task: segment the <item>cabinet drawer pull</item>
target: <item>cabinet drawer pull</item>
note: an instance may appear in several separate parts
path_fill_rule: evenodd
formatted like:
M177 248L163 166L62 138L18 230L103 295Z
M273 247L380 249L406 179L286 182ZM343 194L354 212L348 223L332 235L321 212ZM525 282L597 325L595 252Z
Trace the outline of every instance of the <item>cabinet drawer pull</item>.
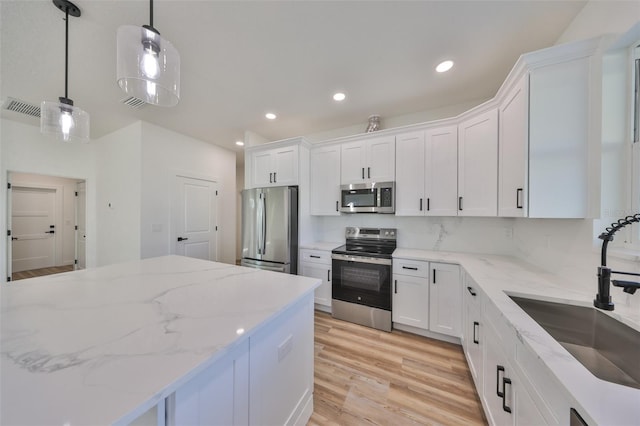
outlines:
M403 269L412 270L417 271L419 269L416 267L412 267L402 266Z
M430 198L427 198L427 211L430 211Z
M397 294L397 280L394 280L394 293Z
M479 340L477 336L477 330L479 327L479 322L475 321L473 323L473 343L475 344L479 344Z
M273 183L273 173L269 173L270 177L270 183Z
M503 398L502 406L503 410L508 413L512 412L511 408L506 405L506 384L511 385L512 383L511 379L507 378L503 378L503 393L502 400Z
M330 282L331 282L331 272L330 268L327 272L327 281Z
M367 176L370 180L370 167L368 167L367 170Z
M502 393L500 390L500 384L501 380L500 378L500 374L501 370L504 374L505 369L502 365L497 365L497 370L496 383L497 389L496 387L497 395L498 397L503 398L504 396L504 387Z
M362 179L366 178L365 177L364 166L362 169Z
M320 256L314 255L310 255L311 259L312 258L320 259L322 257Z
M470 294L475 297L476 295L476 293L471 286L468 286L467 289Z
M523 188L517 188L516 193L516 208L521 209L523 208L522 201Z
M436 269L433 269L433 284L436 284Z
M336 212L340 211L339 210L339 201L336 201Z
M423 209L423 200L421 197L419 200L419 211L422 211Z
M273 175L273 179L274 183L277 183L276 174L276 172L274 172Z
M458 210L461 211L463 210L462 203L463 196L459 196L458 205Z

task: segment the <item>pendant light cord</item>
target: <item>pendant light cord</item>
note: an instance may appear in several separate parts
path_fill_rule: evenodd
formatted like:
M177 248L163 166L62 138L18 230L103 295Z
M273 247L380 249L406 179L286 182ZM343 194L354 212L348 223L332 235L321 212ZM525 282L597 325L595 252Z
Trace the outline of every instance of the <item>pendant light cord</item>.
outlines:
M68 47L69 15L68 6L65 11L65 98L68 99Z

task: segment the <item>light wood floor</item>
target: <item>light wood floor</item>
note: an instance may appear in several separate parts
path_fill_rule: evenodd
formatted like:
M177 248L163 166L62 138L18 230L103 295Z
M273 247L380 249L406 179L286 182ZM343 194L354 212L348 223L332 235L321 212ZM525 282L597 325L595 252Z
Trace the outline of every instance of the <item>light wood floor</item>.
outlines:
M388 333L333 319L330 315L316 311L315 324L314 411L307 426L329 425L485 425L486 421L461 347L456 345L398 331Z
M63 266L37 269L26 271L16 272L12 273L12 281L23 279L36 277L54 274L65 272L74 271L74 266L72 265Z

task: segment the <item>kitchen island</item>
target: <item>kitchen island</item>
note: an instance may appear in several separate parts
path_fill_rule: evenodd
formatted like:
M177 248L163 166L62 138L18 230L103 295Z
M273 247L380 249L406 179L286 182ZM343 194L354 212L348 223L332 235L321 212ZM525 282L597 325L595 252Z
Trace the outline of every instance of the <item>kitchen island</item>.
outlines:
M157 424L264 424L305 423L313 409L313 294L320 280L176 256L161 257L9 283L1 287L0 423L9 425L28 424L56 424L60 425L152 423Z

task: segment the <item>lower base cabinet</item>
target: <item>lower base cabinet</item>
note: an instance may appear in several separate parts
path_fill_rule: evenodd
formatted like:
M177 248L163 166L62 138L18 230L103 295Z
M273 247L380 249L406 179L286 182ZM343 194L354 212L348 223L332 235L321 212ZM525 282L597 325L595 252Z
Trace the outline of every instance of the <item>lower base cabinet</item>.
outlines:
M317 307L324 311L331 312L332 294L332 289L331 276L332 272L331 255L331 251L303 249L300 252L300 262L299 275L323 280L320 286L316 288L314 301Z

